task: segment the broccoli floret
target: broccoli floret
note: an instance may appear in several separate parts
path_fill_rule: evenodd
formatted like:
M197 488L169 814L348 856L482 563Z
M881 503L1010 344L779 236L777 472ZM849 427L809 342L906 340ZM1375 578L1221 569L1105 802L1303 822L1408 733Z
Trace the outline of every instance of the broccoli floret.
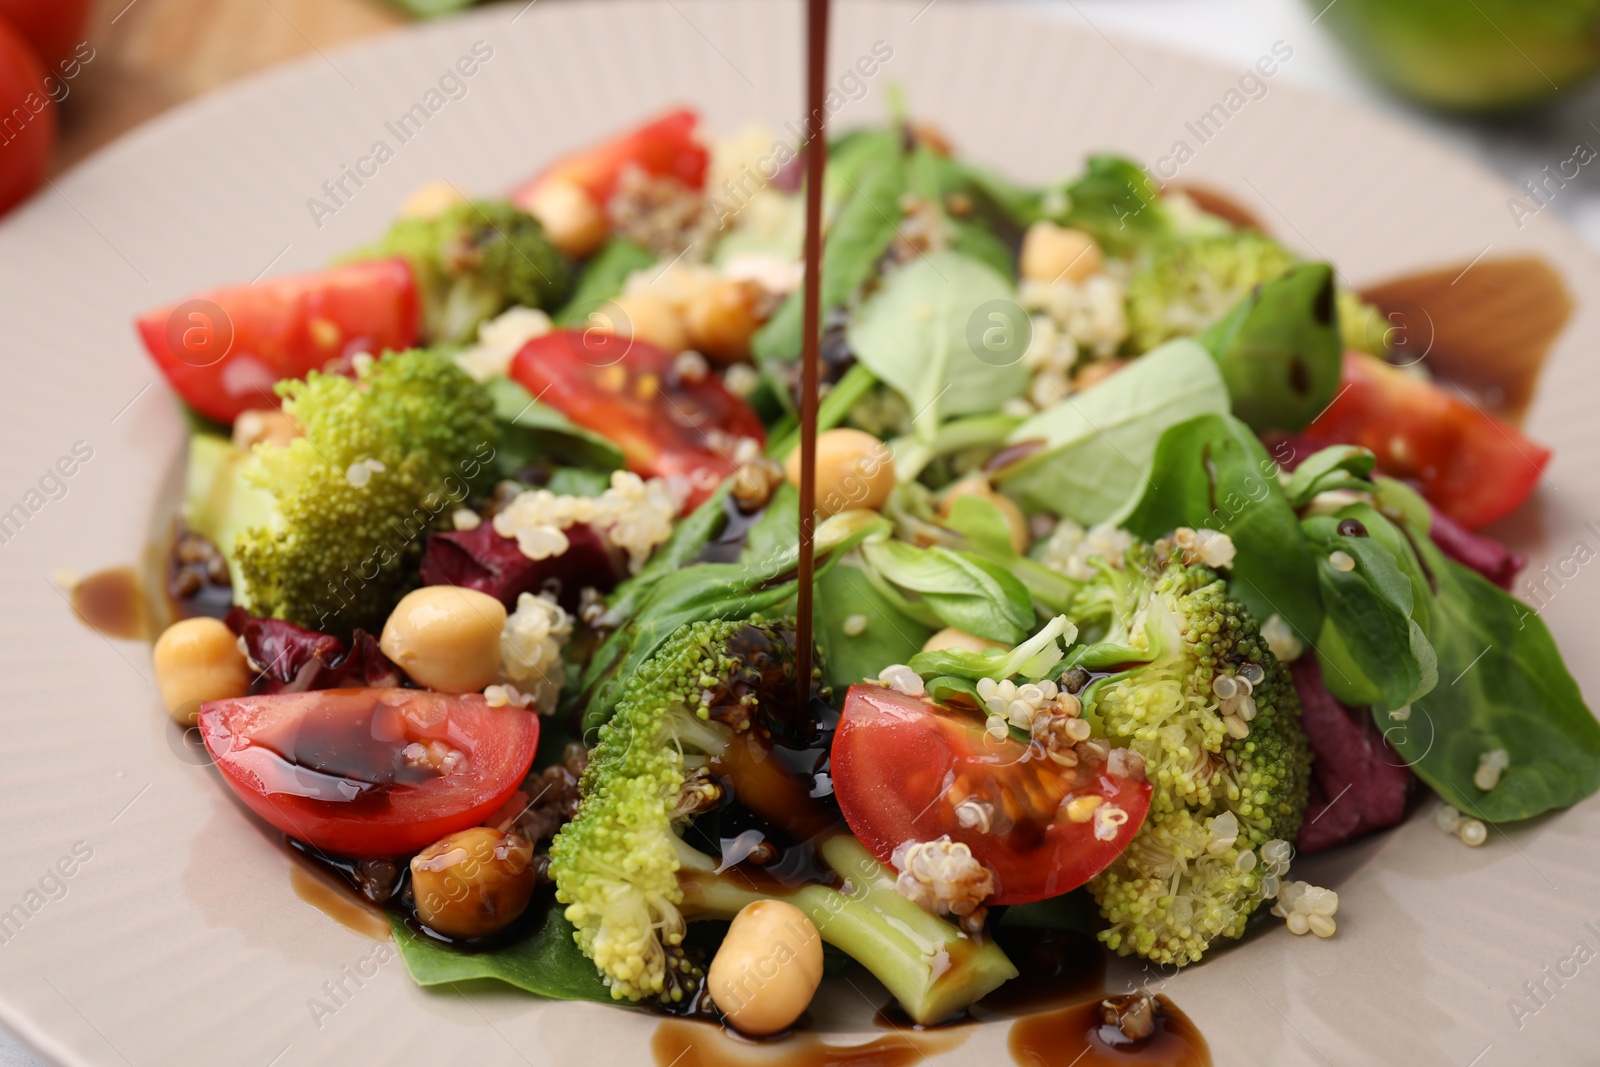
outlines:
M1098 935L1111 949L1181 966L1199 959L1215 938L1241 936L1248 916L1277 890L1277 879L1305 812L1310 761L1308 744L1299 724L1299 702L1287 669L1272 656L1247 610L1228 596L1225 582L1209 567L1184 562L1185 550L1160 541L1153 547L1135 543L1121 560L1095 559L1096 575L1083 585L1073 612L1080 625L1101 637L1067 662L1116 672L1091 682L1080 696L1095 732L1142 755L1153 792L1149 815L1127 850L1089 884L1108 926Z
M364 257L403 256L413 265L423 304L425 338L434 344L461 344L474 340L479 323L514 305L551 310L565 302L573 287L574 269L570 261L549 242L538 219L504 201L457 204L432 217L397 220L378 244L360 254Z
M757 743L794 693L793 630L752 620L694 622L681 627L630 680L610 722L603 726L579 785L581 799L577 814L552 843L550 871L581 950L593 960L617 999L679 1001L693 994L704 975L682 950L686 924L690 918L730 918L749 902L777 895L809 915L822 937L866 966L918 1021L932 1021L965 1007L1017 973L993 942L971 936L899 895L894 872L880 864L847 832L811 824L805 791L770 759L737 759L736 751ZM808 884L789 889L758 890L736 873L718 874L718 862L680 837L693 814L721 802L724 776L732 781L736 799L801 836L820 830L819 857L847 886Z
M1273 240L1251 229L1161 244L1136 268L1128 283L1127 308L1130 342L1136 351L1145 352L1174 337L1196 335L1213 324L1257 286L1284 273L1298 262L1295 256Z
M446 356L423 350L388 355L359 369L357 378L313 372L303 381L279 382L284 408L304 434L287 446L258 445L238 473L246 483L271 493L274 513L266 523L244 530L234 542L234 560L244 584L241 603L257 615L279 618L343 636L360 627L377 633L397 599L415 582L427 532L448 520L455 506L491 478L498 431L490 396Z

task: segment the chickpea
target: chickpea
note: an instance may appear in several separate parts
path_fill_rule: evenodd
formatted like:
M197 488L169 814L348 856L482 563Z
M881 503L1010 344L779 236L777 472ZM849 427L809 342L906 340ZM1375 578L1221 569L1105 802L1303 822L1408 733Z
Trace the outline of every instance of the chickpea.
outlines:
M422 850L411 859L412 887L417 915L429 928L451 937L482 937L502 929L519 917L528 905L536 882L532 844L522 836L488 827L477 827L450 834Z
M602 205L596 203L587 191L570 181L558 179L542 182L523 206L542 223L547 236L558 249L570 256L584 258L596 251L609 236L609 227Z
M723 364L747 361L750 357L750 340L762 322L758 314L761 291L754 282L720 279L699 290L688 303L683 313L689 345L714 360Z
M403 202L398 213L400 218L413 219L434 218L455 205L467 202L466 198L449 181L437 179L425 183L412 191Z
M1030 533L1028 521L1018 505L1008 497L996 492L987 479L981 475L973 475L958 482L945 490L939 502L939 513L942 518L948 519L955 501L961 497L971 495L979 496L992 502L1005 516L1010 532L1013 548L1020 553L1026 552L1030 543Z
M1079 230L1060 227L1046 219L1031 224L1024 237L1020 260L1020 272L1025 280L1049 283L1060 280L1080 282L1099 272L1103 265L1103 254L1096 240L1090 235Z
M481 592L450 585L421 587L404 597L389 616L379 642L381 650L416 682L433 690L456 693L477 692L492 683L500 672L500 639L508 614L500 600Z
M681 315L669 301L652 293L639 292L620 296L596 312L601 324L620 336L637 338L674 354L689 347L688 337Z
M212 618L193 618L179 621L166 629L154 644L153 660L158 688L169 714L181 725L191 726L196 723L200 704L210 701L246 696L251 680L251 671L233 633L219 620Z
M709 994L733 1026L749 1035L773 1034L792 1025L809 1004L821 980L823 957L821 938L816 927L806 915L793 905L779 900L762 900L746 905L735 917L707 973Z
M989 649L1005 649L1009 647L1002 643L983 638L952 627L947 627L930 636L922 647L922 651L927 652L948 649L981 653Z
M889 448L873 435L855 429L837 428L819 434L817 440L815 480L816 513L824 517L850 509L878 510L884 505L895 483L893 456ZM796 448L785 460L785 474L788 480L798 486L800 479L800 451Z

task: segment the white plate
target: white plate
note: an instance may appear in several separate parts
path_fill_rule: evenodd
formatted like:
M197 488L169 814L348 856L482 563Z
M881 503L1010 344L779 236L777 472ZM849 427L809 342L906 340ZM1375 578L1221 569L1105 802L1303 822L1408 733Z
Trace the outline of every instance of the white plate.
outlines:
M50 1057L71 1064L198 1064L647 1062L652 1019L592 1004L549 1004L508 992L436 993L413 988L396 960L348 991L336 1013L317 1018L310 1002L374 949L293 896L282 849L235 805L212 772L179 759L152 689L147 648L103 639L74 622L50 575L137 560L184 438L177 412L128 325L135 312L196 288L313 266L379 233L409 188L439 175L483 194L503 190L559 153L680 100L699 104L714 130L801 121L801 13L792 3L613 3L498 5L464 19L425 25L262 75L163 117L90 159L0 228L4 387L0 394L0 510L43 503L0 551L0 648L6 764L0 783L0 933L0 1016ZM841 4L831 70L841 72L881 39L894 53L834 122L878 119L892 81L969 154L1029 179L1073 171L1085 151L1106 148L1157 161L1183 139L1198 150L1180 176L1233 191L1294 247L1332 259L1356 285L1416 268L1524 250L1548 257L1581 301L1548 369L1528 423L1558 456L1517 532L1535 573L1583 540L1600 546L1597 446L1597 265L1548 214L1513 224L1505 186L1411 130L1270 80L1202 145L1187 128L1245 74L980 4ZM1576 944L1600 950L1600 804L1592 801L1466 849L1422 820L1301 868L1341 888L1340 933L1329 943L1294 938L1278 926L1164 985L1205 1034L1219 1064L1399 1062L1461 1064L1593 1061L1589 1024L1600 968L1570 959ZM1592 575L1580 569L1544 611L1591 701L1600 694ZM480 39L494 56L405 143L390 128ZM382 139L395 154L319 227L306 203ZM26 494L80 440L94 451L55 500ZM965 1030L951 1062L1006 1059L1003 1026ZM1542 980L1544 1005L1517 1023L1507 1002ZM74 845L93 857L29 897Z

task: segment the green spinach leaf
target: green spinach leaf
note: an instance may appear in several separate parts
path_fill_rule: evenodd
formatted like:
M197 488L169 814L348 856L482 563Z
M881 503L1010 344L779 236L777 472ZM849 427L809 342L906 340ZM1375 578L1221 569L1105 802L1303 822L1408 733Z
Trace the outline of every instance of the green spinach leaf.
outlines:
M764 510L747 531L745 543L739 562L749 565L758 565L761 561L773 558L783 553L799 541L799 508L798 489L786 480L777 487Z
M613 591L608 602L608 621L619 626L632 620L651 589L665 577L685 566L698 555L724 528L727 518L726 501L731 493L732 479L726 481L692 512L677 523L667 541L656 550L638 573L620 583Z
M413 980L422 987L483 979L493 979L533 994L557 1000L586 1000L614 1004L609 988L604 985L592 961L585 957L574 941L574 927L564 918L560 905L548 904L525 938L487 950L462 953L411 929L397 913L389 916L395 942Z
M495 414L502 427L501 441L495 462L508 478L538 460L553 460L560 464L606 471L620 469L624 464L623 453L614 442L572 422L554 408L538 403L520 384L507 378L496 378L485 383L494 403Z
M818 403L817 429L819 433L837 426L850 414L851 409L870 393L878 383L877 378L862 364L854 363ZM799 443L800 435L798 427L791 418L783 433L773 432L766 453L768 457L782 462Z
M1021 363L1021 352L978 350L973 347L974 324L987 304L1015 305L1015 292L1005 278L983 263L958 253L946 251L927 254L891 273L851 317L847 335L858 360L878 378L899 392L912 410L919 438L930 439L942 418L994 410L1026 389L1030 373ZM1002 311L1002 328L1014 328ZM1022 344L1021 336L1012 336L1012 348Z
M1135 535L1151 540L1170 534L1176 527L1209 528L1229 535L1238 552L1230 574L1230 592L1262 623L1276 613L1286 621L1308 648L1321 630L1323 612L1314 554L1279 483L1276 464L1250 429L1229 414L1210 414L1181 423L1161 434L1147 488L1124 525Z
M1031 631L1035 616L1030 595L1023 583L1003 568L973 555L936 547L921 548L901 541L888 540L864 544L860 551L869 569L893 586L918 594L922 604L946 626L1008 645L1020 644Z
M852 167L834 170L835 177L847 187L823 248L820 305L823 316L845 305L870 277L894 238L901 215L900 199L907 186L902 149L896 140L886 138L863 142L858 172L851 174ZM791 294L751 341L756 360L763 365L799 359L803 332L803 287Z
M996 483L1035 508L1088 525L1114 518L1151 485L1150 468L1163 431L1197 415L1228 412L1230 400L1213 358L1194 341L1183 339L1160 346L1111 377L1032 416L1010 433L1010 443L1042 442L1041 449L995 472Z
M964 549L1004 568L1021 579L1039 605L1051 614L1069 611L1078 588L1077 584L1064 575L1017 551L1011 539L1010 523L997 504L981 495L971 494L956 498L951 505L946 525L966 538Z
M655 255L641 246L622 238L612 238L584 265L573 293L566 304L551 317L556 326L580 326L605 302L620 294L628 276L636 271L647 268L656 262Z
M1142 168L1126 159L1107 155L1095 155L1088 158L1085 172L1067 187L1069 202L1065 224L1092 234L1105 248L1115 253L1126 253L1146 244L1171 237L1175 232L1173 220L1162 200L1160 189Z
M817 584L815 603L817 640L822 656L825 682L841 694L847 686L877 676L887 665L907 663L919 650L933 631L898 609L896 605L882 594L854 560L846 559L828 571ZM864 621L864 628L852 633L846 623L853 618Z
M562 467L552 472L544 487L557 496L600 497L610 486L610 478L607 473L595 470L569 467Z
M586 702L583 721L585 732L606 722L614 709L622 679L631 678L671 634L684 624L711 619L737 619L787 613L796 593L799 545L794 544L772 557L754 563L698 564L666 572L643 594L631 621L602 642L590 661L578 699ZM887 537L891 525L872 512L844 512L820 524L816 532L816 576L819 580L836 561L866 538Z
M1424 565L1438 587L1428 636L1438 656L1439 685L1412 705L1409 717L1399 721L1378 710L1373 715L1388 740L1423 780L1445 800L1467 814L1495 822L1514 821L1573 804L1600 789L1600 727L1561 658L1554 641L1538 614L1471 570L1445 557L1426 536L1414 537ZM1511 761L1495 788L1484 793L1472 781L1482 754L1497 749L1507 750Z
M1286 273L1254 288L1226 315L1197 338L1217 360L1230 395L1234 414L1260 433L1270 430L1299 431L1330 404L1340 384L1343 351L1336 312L1332 267L1322 262L1295 266Z
M1412 583L1387 545L1370 536L1342 533L1339 527L1349 521L1379 522L1383 518L1368 507L1360 520L1351 515L1310 517L1302 522L1304 533L1316 554L1318 587L1324 608L1324 619L1316 644L1326 686L1339 701L1355 706L1379 704L1388 709L1403 706L1432 689L1437 680L1435 656L1420 626L1413 620L1414 594ZM1335 553L1342 553L1352 563L1348 571L1334 565Z
M1370 478L1375 465L1375 458L1371 452L1357 446L1347 445L1336 445L1317 451L1300 463L1284 485L1284 491L1292 507L1298 511L1308 505L1320 493L1343 489L1369 491L1373 488Z

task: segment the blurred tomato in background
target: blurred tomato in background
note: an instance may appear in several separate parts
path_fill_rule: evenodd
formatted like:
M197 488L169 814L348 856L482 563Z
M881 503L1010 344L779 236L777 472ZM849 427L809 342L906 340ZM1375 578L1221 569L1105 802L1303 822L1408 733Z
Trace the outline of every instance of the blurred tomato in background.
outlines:
M47 170L56 138L56 116L44 84L45 69L21 35L4 19L0 19L0 213L4 213L28 196L41 182Z
M29 45L46 71L52 70L58 63L67 58L84 38L84 32L89 10L89 0L0 0L0 18L9 23Z
M57 137L57 104L63 96L61 76L67 69L76 70L75 52L83 41L89 0L0 0L0 215L31 195L46 176Z

